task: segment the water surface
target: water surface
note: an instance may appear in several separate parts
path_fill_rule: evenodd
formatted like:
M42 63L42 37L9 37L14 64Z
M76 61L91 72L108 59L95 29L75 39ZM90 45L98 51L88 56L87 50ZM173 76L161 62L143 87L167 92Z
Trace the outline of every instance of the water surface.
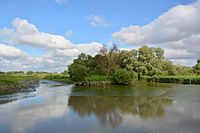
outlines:
M52 81L41 80L35 91L23 91L13 94L0 96L0 133L42 133L46 132L51 133L100 133L104 132L107 133L130 133L134 132L145 133L174 133L200 133L200 86L196 85L157 84L152 84L148 83L135 86L120 86L114 85L91 87L76 87L70 84Z

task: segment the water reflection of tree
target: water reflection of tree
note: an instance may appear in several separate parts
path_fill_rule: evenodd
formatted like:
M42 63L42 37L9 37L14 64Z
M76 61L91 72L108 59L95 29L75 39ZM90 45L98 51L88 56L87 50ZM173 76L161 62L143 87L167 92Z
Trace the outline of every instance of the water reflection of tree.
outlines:
M122 114L125 114L138 115L143 119L145 119L155 117L160 117L164 115L165 113L165 107L166 105L170 105L172 104L172 100L161 97L156 97L148 96L150 97L140 96L136 96L138 97L132 96L70 96L68 105L72 108L74 112L77 112L80 117L86 117L93 114L94 115L98 118L102 126L105 127L108 123L112 125L112 127L115 127L122 122Z

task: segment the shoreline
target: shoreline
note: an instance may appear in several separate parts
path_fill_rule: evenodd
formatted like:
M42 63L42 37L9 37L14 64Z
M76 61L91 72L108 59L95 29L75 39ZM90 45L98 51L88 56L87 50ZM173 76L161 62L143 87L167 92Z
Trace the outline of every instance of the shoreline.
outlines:
M181 80L177 80L177 78L173 77L170 78L170 80L162 80L167 78L161 77L160 79L156 78L151 78L139 81L137 81L129 83L119 84L112 81L91 81L75 82L71 81L73 80L67 79L44 79L47 80L56 81L60 82L64 82L70 84L74 84L76 86L94 86L109 85L113 84L114 85L128 85L133 86L139 83L164 83L173 84L177 84L200 85L200 80L191 81L186 78L187 79ZM30 88L34 89L34 84L40 80L39 78L37 79L35 79L23 81L13 83L3 84L0 85L0 95L9 94L14 93L20 90L21 89Z
M0 85L0 95L9 94L14 93L20 90L21 89L32 88L35 92L35 85L33 85L39 81L39 79L35 79L33 80L22 81L18 83L14 83L4 84Z

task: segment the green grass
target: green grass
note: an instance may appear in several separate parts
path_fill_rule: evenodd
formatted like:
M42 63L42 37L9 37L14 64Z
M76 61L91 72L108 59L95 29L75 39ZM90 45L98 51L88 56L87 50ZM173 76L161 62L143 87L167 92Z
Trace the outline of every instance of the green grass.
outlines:
M96 75L93 75L86 77L86 81L95 82L99 82L112 81L113 79L113 77L109 76Z
M59 75L48 75L46 76L42 79L53 80L60 80L69 79L69 76Z
M9 84L18 83L22 81L33 80L38 78L34 76L16 76L4 75L0 75L0 85L4 85Z
M149 82L153 82L168 83L176 83L191 84L200 84L200 76L167 76L163 77L150 77L145 79Z

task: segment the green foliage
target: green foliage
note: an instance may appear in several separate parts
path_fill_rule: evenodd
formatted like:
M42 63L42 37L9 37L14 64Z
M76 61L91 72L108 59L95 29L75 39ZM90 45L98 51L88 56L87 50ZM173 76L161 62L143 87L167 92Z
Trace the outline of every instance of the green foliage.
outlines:
M138 76L138 74L134 71L132 70L127 72L129 73L132 80L137 80Z
M147 81L152 82L168 83L177 83L192 84L200 84L200 76L167 76L163 77L150 77L146 78Z
M56 75L48 75L46 76L42 79L53 80L57 80L64 79L68 79L69 77L68 76Z
M96 66L97 64L98 69L100 69L103 74L107 76L112 74L111 73L112 68L118 69L119 67L120 69L121 56L121 52L118 50L116 45L114 43L113 46L111 49L108 49L104 46L100 49L98 57L96 61Z
M0 74L5 74L5 72L0 71Z
M115 71L114 76L114 81L117 83L121 84L130 83L132 79L132 78L134 75L134 74L129 72L125 69L119 69Z
M4 76L0 76L0 85L1 85L7 84L18 83L22 81L31 80L37 79L37 77L31 76L16 76L2 75Z
M112 45L114 46L110 50L104 46L100 49L99 53L93 57L89 55L83 54L83 53L78 56L78 59L75 59L72 65L71 64L69 68L72 70L69 70L70 77L75 81L94 80L98 80L97 81L101 80L103 81L104 79L94 76L90 75L96 75L113 76L114 80L118 83L129 83L133 79L144 80L148 77L155 78L170 76L191 76L200 75L200 58L197 62L197 65L192 68L192 67L183 66L179 65L173 65L172 61L164 60L164 50L160 48L155 48L151 47L143 46L137 50L133 49L128 51L124 50L121 51L117 49L116 45ZM75 76L80 75L81 76Z
M200 75L200 59L198 59L197 62L198 63L194 66L195 72L196 73L199 75Z
M17 76L24 75L24 72L22 71L12 71L4 73L6 75L13 75Z
M194 76L195 75L194 70L192 67L182 66L180 65L176 65L175 68L176 76Z
M68 75L68 71L66 70L64 70L64 71L59 74L65 75Z
M112 81L113 79L113 77L111 76L97 75L91 75L85 78L86 80L87 81L94 82L98 82L105 81L103 82L108 81Z
M31 75L35 72L32 71L29 71L25 74L30 75Z
M85 79L88 75L88 73L89 69L84 65L82 64L74 63L70 65L68 69L69 69L70 78L74 81L85 81Z

